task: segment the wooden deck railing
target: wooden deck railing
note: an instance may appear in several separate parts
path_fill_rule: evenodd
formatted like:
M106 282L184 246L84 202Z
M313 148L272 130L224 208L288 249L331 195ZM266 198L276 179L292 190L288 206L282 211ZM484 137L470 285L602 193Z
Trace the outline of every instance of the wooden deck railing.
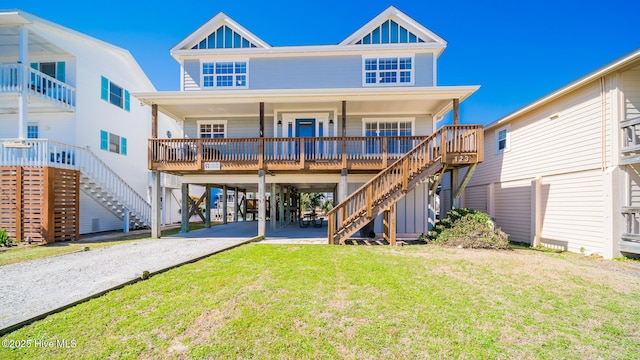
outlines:
M364 216L370 219L374 216L374 208L392 194L401 189L404 193L409 191L409 182L437 161L441 164L460 165L482 162L483 136L482 125L459 125L455 126L445 126L421 142L415 147L401 157L328 212L328 229L329 243L333 243L337 233L351 224L356 220Z
M367 164L376 163L380 169L386 167L388 163L399 158L426 137L420 136L395 136L391 137L337 137L289 138L240 138L198 139L149 139L149 169L184 171L197 171L211 169L211 165L217 170L256 170L264 168L273 170L282 169L306 169L310 168L327 169L340 169L347 165L356 163L365 169Z

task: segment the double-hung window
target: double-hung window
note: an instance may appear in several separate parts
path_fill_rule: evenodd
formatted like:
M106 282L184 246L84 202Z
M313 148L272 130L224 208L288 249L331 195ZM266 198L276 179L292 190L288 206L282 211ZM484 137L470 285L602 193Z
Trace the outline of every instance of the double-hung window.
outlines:
M203 88L247 88L247 78L248 70L246 61L221 61L217 62L202 62L202 80Z
M495 134L496 138L496 154L497 154L509 151L510 147L510 128L511 127L507 126L496 130Z
M411 56L404 57L367 57L363 58L363 84L366 86L378 86L401 85L414 85L414 58Z
M127 155L127 138L102 130L100 132L100 149L102 150L111 152L123 155Z
M129 91L107 79L106 77L102 76L101 79L101 99L127 111L130 111L130 96Z
M386 150L387 154L397 155L401 155L409 151L413 146L413 140L402 138L403 137L413 135L413 127L414 121L407 119L390 120L386 119L375 120L371 119L364 119L364 136L369 137L385 137L385 139L375 139L367 140L365 144L365 153L370 155L377 154L382 154Z

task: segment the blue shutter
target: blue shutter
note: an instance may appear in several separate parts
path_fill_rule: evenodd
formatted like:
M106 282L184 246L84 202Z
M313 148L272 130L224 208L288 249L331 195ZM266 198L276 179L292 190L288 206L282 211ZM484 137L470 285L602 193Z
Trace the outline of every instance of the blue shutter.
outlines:
M101 76L101 99L107 101L108 103L109 99L109 80L103 76Z
M56 79L64 83L65 81L66 83L66 66L65 62L57 62L56 73Z
M129 112L130 110L130 95L128 90L124 90L124 110Z
M127 142L126 138L122 137L121 138L121 148L120 146L121 154L123 155L127 155Z
M103 130L100 130L100 149L103 150L107 151L109 147L109 136L107 132Z
M36 70L39 70L39 63L30 63L30 67Z

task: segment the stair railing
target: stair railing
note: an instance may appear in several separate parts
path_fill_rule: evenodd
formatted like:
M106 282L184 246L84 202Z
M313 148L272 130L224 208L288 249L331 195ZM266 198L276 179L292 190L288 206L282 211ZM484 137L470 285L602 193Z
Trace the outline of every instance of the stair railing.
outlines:
M113 170L90 150L85 148L45 139L2 139L0 143L0 157L1 163L11 166L47 166L78 170L120 202L126 208L139 217L146 225L150 225L151 213L151 207L149 203Z
M383 170L327 213L328 217L328 235L329 245L334 243L337 233L345 228L363 215L372 220L374 207L383 201L390 195L399 190L409 192L409 182L437 161L446 162L446 153L477 153L481 151L478 146L482 144L481 137L482 126L474 125L452 125L445 126L426 138L403 156Z

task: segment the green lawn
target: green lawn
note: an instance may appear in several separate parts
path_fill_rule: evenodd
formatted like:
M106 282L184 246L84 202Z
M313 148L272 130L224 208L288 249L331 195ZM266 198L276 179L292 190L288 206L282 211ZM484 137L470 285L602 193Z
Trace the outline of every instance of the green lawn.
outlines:
M396 248L377 246L270 245L250 244L156 276L59 313L5 336L1 340L30 340L32 345L26 349L0 348L0 358L44 358L49 359L102 358L259 358L298 359L302 358L393 359L421 358L506 359L520 358L631 359L640 355L640 263L633 261L608 261L569 253L555 254L523 249L496 251L449 249L428 245ZM42 345L64 341L71 347L35 348L36 339Z
M93 249L111 246L135 240L151 240L148 233L140 235L133 235L126 233L122 233L118 235L114 235L114 240L92 242L90 241L68 241L42 245L27 246L23 245L6 249L0 253L0 266L49 257L79 251L85 246ZM180 232L180 227L162 231L162 236L168 236L176 234ZM190 231L204 228L204 225L200 223L190 224ZM218 224L212 224L213 227Z

